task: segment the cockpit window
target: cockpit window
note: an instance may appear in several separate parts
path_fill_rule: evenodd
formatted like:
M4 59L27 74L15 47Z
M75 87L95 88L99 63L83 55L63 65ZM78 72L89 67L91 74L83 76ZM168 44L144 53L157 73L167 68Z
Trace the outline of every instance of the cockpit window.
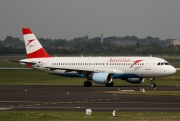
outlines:
M160 62L157 64L158 66L163 65L171 65L167 62Z

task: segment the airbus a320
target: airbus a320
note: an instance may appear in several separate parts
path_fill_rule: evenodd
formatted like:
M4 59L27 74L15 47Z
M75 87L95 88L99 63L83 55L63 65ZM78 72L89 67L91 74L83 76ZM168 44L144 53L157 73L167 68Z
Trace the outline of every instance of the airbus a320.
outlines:
M169 76L175 73L176 73L176 69L172 66L165 60L161 58L153 57L122 57L124 56L116 57L53 57L48 54L42 46L30 28L22 28L22 31L24 39L27 55L27 59L23 59L19 61L22 64L27 64L29 68L31 68L46 72L52 74L60 76L71 77L81 77L86 78L86 80L83 85L85 86L83 87L89 87L93 86L91 81L96 82L94 83L104 84L108 87L112 87L114 85L113 80L113 79L118 78L122 80L124 80L130 83L137 84L144 82L145 78L150 78L151 84L149 84L153 87L156 87L154 80L156 78Z

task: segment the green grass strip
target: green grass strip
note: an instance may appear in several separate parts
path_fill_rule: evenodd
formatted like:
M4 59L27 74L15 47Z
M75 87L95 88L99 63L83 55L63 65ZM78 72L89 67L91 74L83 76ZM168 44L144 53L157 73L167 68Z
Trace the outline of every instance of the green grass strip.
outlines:
M0 120L3 121L179 121L180 119L180 113L178 112L122 112L118 112L118 117L114 117L112 116L112 112L97 112L93 111L91 116L87 116L85 115L85 111L83 112L31 112L27 111L23 112L19 111L1 111L0 114Z
M14 70L8 69L6 70L0 70L0 78L1 76L0 83L2 85L76 85L83 86L83 82L87 80L84 78L73 78L57 76L53 75L43 72L31 69L29 70ZM180 86L180 71L176 71L178 72L172 76L163 78L158 78L154 80L158 87L158 85L167 85L176 86ZM150 84L150 80L148 79L146 79L144 83L140 84L132 84L127 82L123 80L117 79L112 80L114 81L115 86L149 86ZM105 86L102 84L98 84L93 82L93 86Z

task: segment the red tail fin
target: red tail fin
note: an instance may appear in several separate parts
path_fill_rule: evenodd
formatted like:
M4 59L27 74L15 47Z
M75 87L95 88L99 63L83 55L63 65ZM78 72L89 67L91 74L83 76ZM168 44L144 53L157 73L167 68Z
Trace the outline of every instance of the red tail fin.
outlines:
M28 59L29 58L38 58L51 57L44 49L37 39L33 33L30 28L22 28L23 38L24 36L25 45Z

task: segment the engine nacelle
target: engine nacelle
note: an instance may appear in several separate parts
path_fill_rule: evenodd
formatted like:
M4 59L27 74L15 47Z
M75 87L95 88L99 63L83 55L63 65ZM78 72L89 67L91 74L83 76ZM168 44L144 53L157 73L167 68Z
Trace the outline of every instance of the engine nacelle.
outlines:
M92 80L97 83L102 84L106 84L111 83L113 79L112 74L106 73L94 73L92 76Z
M145 79L143 78L126 78L126 81L130 83L137 84L143 83Z

